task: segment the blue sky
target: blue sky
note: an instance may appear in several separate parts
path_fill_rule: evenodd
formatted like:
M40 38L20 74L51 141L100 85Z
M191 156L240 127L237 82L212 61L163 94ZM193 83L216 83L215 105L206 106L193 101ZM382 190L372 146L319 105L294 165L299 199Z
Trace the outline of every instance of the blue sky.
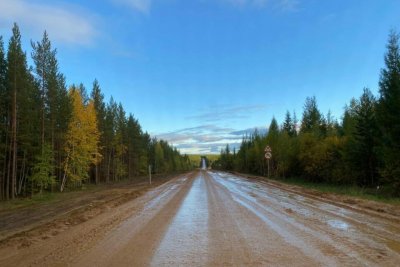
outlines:
M304 101L307 96L316 96L320 109L325 115L329 110L339 120L345 104L353 97L358 97L366 86L377 94L379 76L388 35L390 29L399 29L400 0L337 0L333 1L311 0L106 0L100 1L0 0L0 32L7 44L13 21L17 22L21 29L25 51L31 53L30 40L39 41L45 28L53 44L58 50L59 65L69 84L83 82L90 91L93 80L97 78L107 99L112 96L140 121L142 127L153 135L166 139L185 153L216 153L226 142L237 146L245 129L266 127L274 115L281 123L286 110L295 111L300 119Z

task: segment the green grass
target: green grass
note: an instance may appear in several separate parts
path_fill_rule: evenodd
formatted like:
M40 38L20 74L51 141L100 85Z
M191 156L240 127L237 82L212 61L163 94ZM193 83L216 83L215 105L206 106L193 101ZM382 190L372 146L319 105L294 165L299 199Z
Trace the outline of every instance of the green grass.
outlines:
M359 187L355 185L339 185L323 183L314 183L304 180L300 178L287 178L285 179L272 179L274 180L288 184L300 186L308 189L312 189L324 193L332 193L356 197L364 199L377 201L392 204L400 205L400 198L395 198L391 197L389 193L381 188L379 191L373 188L365 188Z
M86 191L90 191L96 189L96 185L89 184L85 184L82 188L67 189L65 192L61 193L57 190L53 192L44 191L40 194L41 193L36 193L31 197L23 197L12 200L0 202L0 211L7 210L12 210L31 206L39 204L44 204L44 203L48 204L56 202L70 197L70 193L75 192Z
M37 194L32 197L26 198L20 198L3 202L1 202L0 211L3 210L11 210L19 208L28 207L36 204L45 203L50 203L55 201L59 199L61 194L57 193L44 192L41 194Z

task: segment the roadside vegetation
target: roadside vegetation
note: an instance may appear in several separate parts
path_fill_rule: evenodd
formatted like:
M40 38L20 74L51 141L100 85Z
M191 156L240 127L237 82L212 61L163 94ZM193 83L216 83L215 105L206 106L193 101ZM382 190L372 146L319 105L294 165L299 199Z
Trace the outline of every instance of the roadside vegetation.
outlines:
M213 163L214 162L219 159L219 155L217 154L206 154L202 155L198 154L189 154L188 156L194 168L198 168L201 167L202 158L204 158L206 162L207 167L211 166Z
M46 32L40 42L31 42L33 48L30 54L34 66L28 66L26 52L22 49L20 29L15 23L6 51L2 36L0 36L0 201L39 194L48 191L62 191L66 189L81 188L86 183L106 183L139 176L148 173L148 166L152 165L152 173L166 173L191 169L191 163L188 155L182 155L165 141L153 138L142 129L137 119L131 114L126 114L123 106L112 98L106 103L99 84L95 79L89 93L83 84L67 86L65 77L60 71L57 60L57 50L53 48Z
M345 192L349 188L348 194L369 195L373 198L390 197L400 197L400 63L399 34L393 31L389 35L385 57L385 65L380 74L379 95L375 96L368 88L364 88L360 97L352 99L345 105L343 117L339 120L332 117L330 113L324 115L319 111L316 97L308 97L305 102L302 117L298 120L295 113L286 112L285 121L280 125L273 117L267 135L259 134L256 130L251 136L244 136L239 151L232 153L228 145L221 153L220 159L213 164L213 168L263 175L267 175L267 162L264 156L264 150L267 145L272 149L272 157L270 161L270 176L292 182L315 187L322 190ZM291 177L300 177L296 179Z

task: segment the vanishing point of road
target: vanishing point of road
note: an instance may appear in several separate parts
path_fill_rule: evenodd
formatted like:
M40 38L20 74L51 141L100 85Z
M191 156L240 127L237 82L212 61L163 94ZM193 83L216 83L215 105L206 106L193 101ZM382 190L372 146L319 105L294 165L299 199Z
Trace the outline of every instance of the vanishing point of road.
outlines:
M37 245L21 250L0 251L0 266L23 266L30 265L47 266L400 266L400 225L398 220L335 203L303 194L298 194L264 181L244 178L235 174L211 171L197 171L175 178L147 192L139 197L107 211L80 225Z

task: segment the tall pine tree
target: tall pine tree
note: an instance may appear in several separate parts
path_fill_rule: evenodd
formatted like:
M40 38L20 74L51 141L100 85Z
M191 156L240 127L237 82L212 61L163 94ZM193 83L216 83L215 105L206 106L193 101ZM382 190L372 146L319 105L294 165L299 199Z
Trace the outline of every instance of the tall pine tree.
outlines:
M387 52L385 56L385 68L382 69L379 84L380 88L379 93L380 93L377 116L379 126L381 131L382 140L382 152L384 163L382 170L382 175L389 184L393 186L396 195L400 195L400 112L400 59L399 34L393 31L391 32L387 46Z
M8 102L7 79L7 62L5 56L5 52L4 47L3 38L4 37L0 36L0 200L5 198L6 169L7 163L6 165L7 144L6 146L7 128L7 113Z

